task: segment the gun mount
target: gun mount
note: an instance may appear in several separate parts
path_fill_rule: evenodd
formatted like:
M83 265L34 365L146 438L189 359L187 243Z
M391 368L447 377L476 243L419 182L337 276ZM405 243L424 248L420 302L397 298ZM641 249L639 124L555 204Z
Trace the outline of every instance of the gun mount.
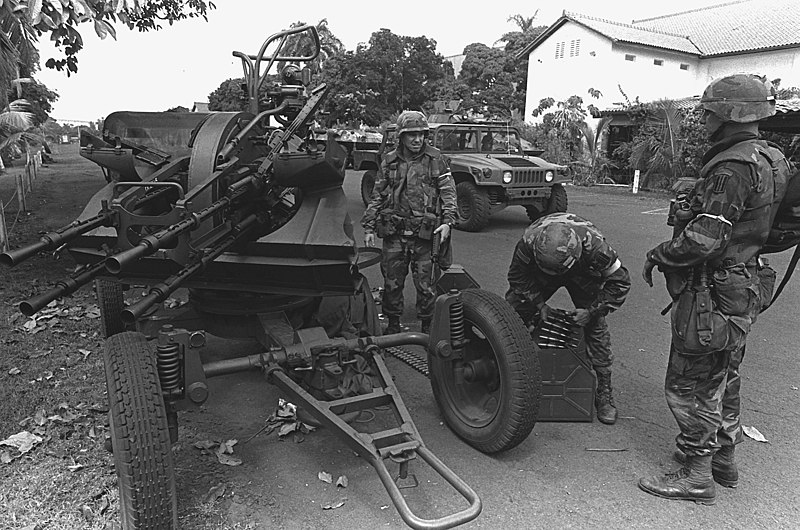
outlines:
M367 279L359 272L376 258L357 248L342 186L347 155L330 135L323 149L311 135L314 115L328 91L324 85L309 90L309 71L298 66L319 54L319 40L314 26L300 26L271 35L256 55L233 52L242 61L249 97L248 112L218 112L202 115L190 133L185 154L178 150L161 157L153 146L107 135L82 148L82 154L116 176L90 200L75 222L27 247L0 254L0 264L12 266L45 250L64 247L82 268L46 292L19 304L26 316L94 280L106 339L105 361L112 445L119 482L123 529L176 528L177 518L174 468L170 446L177 440L178 410L200 405L208 398L208 377L258 369L291 400L336 434L374 467L403 520L412 528L446 529L475 519L482 509L478 495L425 447L383 361L382 349L404 344L426 347L431 366L433 394L453 432L478 449L490 453L509 449L525 439L534 426L539 395L538 366L531 339L521 320L498 296L479 290L450 290L438 297L430 335L411 332L382 336ZM412 513L386 463L398 463L400 480L408 477L410 464L418 455L468 502L465 508L437 519L423 519ZM222 338L254 338L265 348L262 354L204 363L201 354L207 332ZM398 424L376 433L359 433L345 421L346 415L376 406L388 406ZM288 40L302 35L313 42L309 54L297 56L282 53ZM180 287L188 289L189 305L167 309L162 302ZM126 306L124 287L147 285L145 296ZM262 90L273 65L282 65L278 84ZM146 158L146 172L131 166ZM358 374L358 388L343 383ZM346 316L329 307L349 306Z

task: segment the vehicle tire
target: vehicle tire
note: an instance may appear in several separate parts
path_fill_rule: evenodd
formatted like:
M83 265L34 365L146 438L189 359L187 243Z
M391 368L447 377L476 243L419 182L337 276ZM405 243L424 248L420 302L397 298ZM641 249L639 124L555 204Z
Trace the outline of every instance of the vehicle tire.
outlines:
M99 278L95 280L95 291L101 317L101 329L104 337L107 338L126 330L126 327L122 320L120 315L124 307L124 292L122 284L117 281Z
M524 207L529 220L531 223L535 221L541 217L546 214L547 202L541 199L537 204L525 205Z
M546 213L566 212L568 208L568 199L565 187L559 184L553 186Z
M369 204L370 200L374 187L377 174L375 170L366 170L362 176L360 187L362 201L365 207Z
M165 407L158 377L155 354L142 333L124 332L112 336L106 341L104 357L109 404L109 421L115 466L118 479L120 512L122 529L177 529L177 502L175 476Z
M456 228L469 232L477 232L488 226L491 210L487 190L477 188L473 183L466 181L458 183L456 187L459 218Z
M495 453L511 449L526 439L535 425L541 394L541 374L538 356L528 330L511 306L497 295L480 289L462 290L466 346L460 359L445 359L429 354L430 377L434 397L449 428L471 446L484 453ZM481 374L465 377L466 373Z

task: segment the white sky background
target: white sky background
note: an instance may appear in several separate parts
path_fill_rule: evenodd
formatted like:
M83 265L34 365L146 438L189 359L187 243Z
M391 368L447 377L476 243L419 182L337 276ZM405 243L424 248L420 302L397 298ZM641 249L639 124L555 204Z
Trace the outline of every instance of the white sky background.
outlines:
M230 54L235 50L254 55L267 37L299 21L313 25L325 18L332 33L340 39L348 50L354 50L360 42L366 43L374 31L387 28L397 35L432 38L437 42L437 52L445 56L461 54L465 46L478 41L491 47L504 33L518 30L518 26L507 18L516 14L531 16L540 8L534 24L550 26L566 10L622 23L719 4L726 0L674 0L670 2L573 0L558 2L538 2L511 0L489 3L484 2L403 0L390 2L327 0L213 0L218 8L209 12L208 19L182 21L156 32L139 33L117 24L117 39L98 39L91 24L80 25L85 47L78 55L78 73L70 75L43 68L35 77L60 95L53 107L52 116L62 123L98 120L117 110L162 111L179 105L191 109L194 102L203 102L226 79L243 76L240 60ZM42 64L53 55L53 48L45 35L39 44Z

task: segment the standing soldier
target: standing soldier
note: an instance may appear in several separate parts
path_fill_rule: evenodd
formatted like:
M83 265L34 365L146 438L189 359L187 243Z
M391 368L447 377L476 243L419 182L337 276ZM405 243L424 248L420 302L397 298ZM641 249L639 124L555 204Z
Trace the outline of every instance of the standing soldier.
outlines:
M545 303L560 288L565 286L576 308L572 317L575 324L583 328L588 353L598 380L595 402L599 422L613 425L618 417L612 394L611 369L613 357L610 345L610 333L605 319L606 315L622 306L630 289L630 275L621 263L616 252L593 224L573 214L557 213L542 217L529 226L516 246L508 273L509 288L505 298L515 309L529 328L547 320L551 308Z
M426 141L429 128L425 115L417 111L403 111L397 119L398 148L383 158L371 199L362 218L366 247L374 246L376 233L383 240L381 270L384 278L383 311L388 317L387 334L400 333L400 320L404 307L403 289L410 265L416 290L416 309L423 333L429 332L435 299L435 291L431 281L433 239L438 236L444 249L448 243L448 238L457 216L455 185L446 159Z
M689 500L704 504L715 503L715 481L726 487L737 487L738 470L734 460L735 445L741 441L739 367L744 355L746 336L760 309L762 296L771 298L771 293L760 294L759 253L769 234L772 219L788 174L788 166L781 151L758 139L758 121L775 113L775 90L771 84L756 76L740 74L713 81L704 91L699 106L703 113L702 122L713 145L703 157L703 164L684 226L676 226L673 238L648 251L643 272L644 280L652 287L652 270L656 265L665 274L669 291L674 303L671 314L672 339L665 381L666 399L680 430L676 442L680 452L675 457L685 464L679 472L640 479L639 487L646 492L664 498Z

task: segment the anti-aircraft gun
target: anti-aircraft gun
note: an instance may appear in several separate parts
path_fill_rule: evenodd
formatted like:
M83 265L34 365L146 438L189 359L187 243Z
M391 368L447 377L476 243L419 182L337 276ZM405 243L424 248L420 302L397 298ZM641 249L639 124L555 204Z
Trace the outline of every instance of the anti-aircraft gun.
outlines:
M538 364L528 332L511 308L500 297L478 289L457 290L458 278L441 283L430 334L411 332L382 336L369 286L360 271L376 258L357 247L342 185L346 155L330 136L323 149L310 134L313 118L328 90L322 85L309 90L310 74L301 65L319 54L319 39L314 26L301 26L270 35L256 55L233 52L243 63L250 111L208 113L191 132L188 155L151 157L145 174L128 171L131 159L112 168L119 174L92 198L76 221L28 246L0 254L0 263L10 267L43 251L65 247L82 268L47 291L19 304L26 316L94 281L106 340L104 358L108 391L111 440L119 482L122 525L126 530L177 527L176 489L171 447L178 435L178 411L203 404L209 396L209 377L257 369L291 401L337 435L373 466L403 520L412 528L449 528L475 519L482 509L477 493L426 448L396 388L381 354L386 349L410 344L426 348L433 393L448 426L467 443L486 453L503 451L523 442L534 426L539 396ZM409 463L418 456L465 498L467 507L436 519L424 519L412 513L386 463L398 464L398 478L409 478ZM256 339L265 351L241 357L204 362L201 354L208 333L226 339ZM396 425L369 434L358 431L345 420L361 410L388 407ZM153 153L139 144L107 137L88 146L93 161L112 160L127 148L137 157ZM314 44L308 55L285 55L286 41L303 36ZM175 308L163 304L178 288L187 288L189 304ZM147 285L144 296L126 306L124 288L133 285ZM280 66L279 83L266 86L272 66ZM340 315L329 307L348 307ZM346 385L356 374L359 385Z

